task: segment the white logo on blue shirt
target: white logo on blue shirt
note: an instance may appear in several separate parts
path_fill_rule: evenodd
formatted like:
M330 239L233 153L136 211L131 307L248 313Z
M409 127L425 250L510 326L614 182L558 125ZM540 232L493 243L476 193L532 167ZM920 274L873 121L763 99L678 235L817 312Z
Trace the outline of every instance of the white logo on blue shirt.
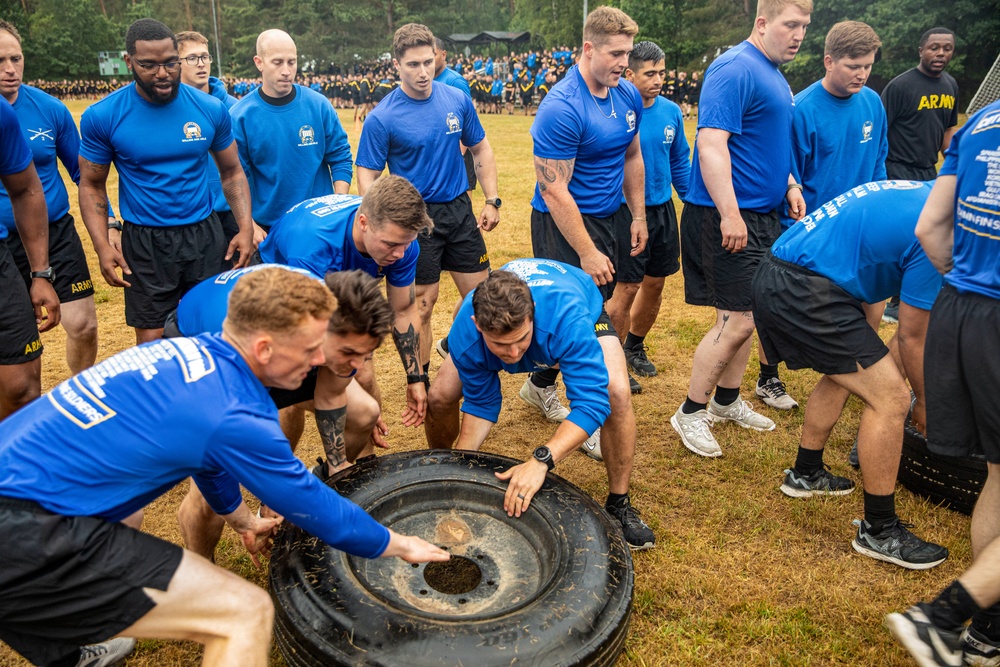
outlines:
M663 143L668 145L673 143L675 136L676 131L673 125L667 125L664 129L664 133L665 139Z
M462 131L460 120L456 114L452 112L449 112L446 117L447 134L457 133Z
M304 125L299 129L298 134L300 141L299 146L307 146L316 144L315 137L315 131L310 125Z
M194 122L186 122L183 127L184 137L183 142L204 141L205 139L202 135L200 126Z
M32 133L28 140L32 141L37 138L41 138L42 140L47 139L55 141L54 136L51 134L53 130L48 130L41 128L37 130L28 129L28 132Z
M626 114L626 118L628 125L628 132L633 132L636 127L636 115L633 110L629 110Z
M972 134L1000 127L1000 111L995 111L983 115L971 132Z
M872 138L873 123L868 119L864 124L862 129L863 137L860 143L865 143L869 142Z

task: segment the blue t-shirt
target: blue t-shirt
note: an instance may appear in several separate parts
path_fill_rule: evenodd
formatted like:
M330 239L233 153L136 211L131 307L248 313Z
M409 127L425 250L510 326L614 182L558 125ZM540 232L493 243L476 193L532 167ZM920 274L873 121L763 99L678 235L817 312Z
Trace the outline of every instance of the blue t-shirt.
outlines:
M221 179L217 165L212 156L208 156L208 163L210 185L213 201L213 210L220 212L231 211L230 207L224 195L221 184ZM209 77L209 94L223 102L227 109L231 109L239 100L228 93L224 83L216 77Z
M80 178L78 156L80 140L76 125L69 111L62 102L42 91L27 85L20 85L13 107L32 153L32 158L45 195L49 221L55 221L66 215L70 208L68 193L58 169L58 161L62 162L72 180L78 184ZM6 191L0 183L0 221L9 233L16 231L11 203Z
M259 264L227 271L199 283L183 296L177 308L176 315L177 327L183 336L193 336L204 333L221 333L223 321L227 315L229 296L239 279L245 275L266 268L280 268L300 273L319 280L317 275L304 269L277 264Z
M468 82L462 75L446 66L439 75L435 77L434 81L447 85L462 91L471 98L471 89Z
M1000 153L1000 102L994 102L972 116L953 137L939 175L953 175L957 177L954 222L953 268L945 277L946 281L961 293L974 293L1000 300L1000 195L997 190Z
M784 199L791 167L791 132L794 101L791 90L777 66L748 41L744 41L715 60L707 69L699 106L698 129L713 128L730 132L728 146L731 158L733 186L739 208L765 213L776 209ZM706 207L716 207L706 188L701 173L696 140L692 165L692 177L685 202Z
M592 96L578 68L574 65L564 79L555 85L540 104L530 131L534 142L533 155L541 159L575 160L569 191L582 214L598 217L608 217L620 208L624 175L625 153L638 132L643 113L642 97L633 84L621 78L617 87L610 88L606 98L600 99ZM534 209L544 212L549 211L536 184L531 204Z
M390 173L408 178L427 203L444 203L452 201L466 192L469 184L460 143L468 147L478 145L486 136L470 96L450 86L432 82L432 94L425 100L411 99L400 87L389 93L367 117L361 134L357 159L357 166L380 172L388 165Z
M419 246L416 241L410 243L401 259L386 267L381 266L368 256L361 254L355 245L352 234L354 220L363 198L355 195L329 195L303 201L292 208L275 224L259 247L260 256L264 262L284 264L305 269L319 276L325 276L328 272L359 269L376 278L385 277L389 285L396 287L406 287L414 283Z
M607 369L603 352L593 329L603 309L603 298L589 275L574 267L548 259L519 259L504 265L501 270L512 271L528 283L534 302L533 341L518 364L506 364L489 350L473 321L472 292L465 298L448 335L449 352L463 385L463 412L496 423L502 404L499 372L524 373L548 369L558 364L563 376L571 410L567 419L591 435L610 415Z
M802 185L807 214L821 204L858 185L886 178L885 160L888 150L886 115L879 95L867 87L847 98L839 98L829 93L818 80L796 96L792 132L792 175ZM782 206L781 224L786 228L794 223Z
M651 107L645 108L640 125L640 143L645 171L645 206L659 206L671 200L671 183L682 199L687 191L690 174L690 148L684 131L683 116L679 106L673 102L658 96Z
M25 139L17 116L10 104L5 101L0 106L0 175L10 175L20 173L32 163L32 152ZM5 239L8 235L8 228L4 225L0 225L0 239Z
M214 334L161 340L125 350L64 382L0 423L0 496L30 500L55 513L68 516L92 516L119 522L192 475L213 510L220 514L232 513L241 503L240 484L288 520L336 548L365 557L379 556L389 543L388 531L355 505L326 486L295 457L278 424L278 412L266 389L232 345Z
M210 217L213 203L209 186L209 151L223 151L233 143L232 123L225 106L220 101L189 86L179 84L177 98L166 104L156 104L142 99L133 83L119 89L86 109L81 120L82 141L79 153L85 159L104 166L114 163L119 176L119 205L122 218L134 224L161 227L191 224Z
M940 276L926 256L915 235L916 222L931 190L931 183L910 181L881 181L859 185L817 208L780 236L770 250L775 257L809 269L829 279L859 301L875 304L897 294L903 302L920 309L930 310L942 283Z
M353 174L351 152L347 136L330 102L321 94L296 84L294 101L281 106L275 106L263 100L257 91L241 99L231 110L235 135L242 163L250 184L254 220L266 226L272 225L292 206L308 198L334 194L333 181L351 182Z

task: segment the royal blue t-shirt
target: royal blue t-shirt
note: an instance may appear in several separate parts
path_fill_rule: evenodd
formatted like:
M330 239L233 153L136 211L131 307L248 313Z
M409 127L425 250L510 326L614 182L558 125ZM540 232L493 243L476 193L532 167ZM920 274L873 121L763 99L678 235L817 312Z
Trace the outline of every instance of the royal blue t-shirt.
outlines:
M796 95L792 134L792 175L802 185L807 214L816 207L857 185L886 179L885 161L888 150L886 115L879 95L867 87L847 98L839 98L829 93L819 80ZM782 206L781 224L786 228L794 223Z
M0 175L10 175L20 173L32 163L32 153L23 135L17 116L9 103L5 100L0 106ZM8 235L8 228L4 225L0 225L0 239L5 239Z
M80 176L78 156L80 141L76 125L69 111L62 102L42 91L27 85L20 85L13 107L32 153L32 158L45 195L49 221L55 221L66 215L70 209L68 193L58 168L58 162L62 162L72 180L78 184ZM0 222L10 232L16 231L11 203L6 191L0 183Z
M435 77L434 81L453 87L463 92L471 98L471 89L467 80L462 75L446 66L439 75Z
M229 296L239 279L245 275L266 268L281 268L319 279L317 275L304 269L278 264L260 264L224 272L203 281L187 292L181 299L176 312L177 326L183 336L193 336L204 333L222 333L222 325L228 311Z
M434 82L430 97L424 100L412 99L399 87L385 97L367 117L360 137L357 166L380 172L388 165L390 173L408 178L427 203L447 203L465 193L469 183L459 143L469 147L478 145L486 136L470 96L452 87Z
M385 277L389 285L396 287L406 287L414 283L419 244L415 241L410 243L401 259L386 267L381 266L368 256L362 255L355 245L352 234L354 220L363 198L355 195L331 195L303 201L292 208L272 227L269 234L259 246L260 257L264 262L284 264L305 269L319 276L325 276L327 272L359 269L376 278Z
M930 310L942 283L940 276L926 256L915 235L917 220L931 190L931 183L910 181L880 181L857 186L819 207L781 235L771 248L774 257L802 266L827 278L863 303L877 303L898 294L903 302L920 309Z
M642 96L631 82L621 79L617 87L610 88L606 99L593 97L578 69L575 65L560 82L555 85L540 104L530 131L534 142L533 156L544 159L565 160L576 159L568 189L581 214L597 217L609 217L621 207L626 151L638 132L643 113ZM534 209L544 212L549 211L536 184L531 204Z
M212 156L208 156L209 178L213 201L213 210L220 212L231 211L230 207L224 195L221 184L221 179L217 165ZM239 100L228 93L224 83L216 77L209 77L209 94L223 102L227 109L231 109Z
M88 108L82 116L80 156L96 164L107 165L114 163L119 176L119 205L122 219L138 225L164 227L190 224L209 218L213 203L209 185L209 151L223 151L233 143L232 123L225 106L222 102L191 87L179 84L178 97L166 104L156 104L142 99L133 83L119 89Z
M690 174L690 148L684 131L683 116L679 106L673 102L658 96L651 107L645 108L640 125L640 143L645 171L645 206L658 206L670 201L672 195L671 184L682 199L686 195Z
M264 226L273 225L290 207L308 198L334 194L333 181L351 182L353 175L351 151L347 136L329 100L306 87L295 84L295 100L281 106L272 105L262 99L258 90L241 99L231 110L235 135L242 163L250 183L253 219Z
M791 90L777 66L748 41L744 41L715 60L707 69L699 106L698 129L711 128L723 130L731 134L728 144L732 165L732 180L739 208L764 213L777 209L784 199L791 167L791 132L794 101ZM706 207L716 207L707 190L700 170L697 140L692 163L691 181L685 202Z
M240 484L289 521L336 548L365 557L378 557L388 545L389 532L357 506L327 487L295 457L278 424L278 412L268 393L236 349L219 335L161 340L125 350L64 382L0 423L0 496L34 501L50 512L68 516L96 516L112 522L122 520L192 475L213 510L220 514L232 513L241 503Z
M946 281L961 293L974 293L1000 300L1000 195L998 191L998 174L1000 162L1000 102L994 102L972 116L953 137L939 175L955 175L957 179L954 224L953 268L945 277Z
M518 364L506 364L489 350L473 321L472 292L465 298L448 335L449 352L463 385L462 412L496 423L502 404L502 395L498 373L502 370L512 373L525 373L548 369L558 364L563 377L570 406L568 420L590 434L602 425L610 413L607 370L603 352L593 329L603 309L603 298L589 275L574 267L548 259L520 259L508 263L499 269L513 272L527 282L534 300L534 315L532 343Z

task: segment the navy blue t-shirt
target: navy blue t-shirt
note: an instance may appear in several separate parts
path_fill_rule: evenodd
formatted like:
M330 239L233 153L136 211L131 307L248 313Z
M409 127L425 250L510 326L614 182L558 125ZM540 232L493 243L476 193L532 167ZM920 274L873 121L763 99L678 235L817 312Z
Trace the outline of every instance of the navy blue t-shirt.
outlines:
M617 87L609 88L607 97L601 100L592 95L578 69L575 65L560 82L555 85L540 104L530 131L534 142L533 155L538 158L558 160L575 160L569 191L581 214L608 218L621 207L626 150L638 134L643 112L642 96L632 83L622 79ZM534 209L544 212L549 211L536 184L531 204Z
M127 349L64 382L0 423L0 496L34 501L50 512L68 516L95 516L111 521L123 520L191 475L211 506L219 515L234 512L241 502L240 484L289 521L336 548L365 557L378 557L389 543L388 531L357 506L327 487L295 457L278 424L278 411L267 391L232 344L215 334L162 340Z
M931 183L910 181L879 181L857 186L819 207L785 232L771 247L774 257L802 266L827 278L863 303L877 303L898 294L903 302L920 309L930 310L942 284L941 277L926 256L915 235L917 220L931 190Z
M17 174L25 170L32 163L32 153L24 137L17 116L9 103L4 100L0 107L0 174L5 175ZM0 239L5 239L8 235L8 228L4 225L0 225Z
M363 198L355 195L330 195L303 201L292 208L272 227L269 234L259 246L260 257L264 262L284 264L305 269L320 277L329 272L359 269L376 278L384 277L392 287L406 287L414 283L419 246L416 241L410 243L401 259L386 267L381 266L368 256L362 255L355 245L352 234L354 220Z
M952 269L944 279L959 292L980 294L994 299L1000 299L1000 189L1000 102L994 102L971 117L952 139L939 175L953 175L957 177L954 219L955 224Z

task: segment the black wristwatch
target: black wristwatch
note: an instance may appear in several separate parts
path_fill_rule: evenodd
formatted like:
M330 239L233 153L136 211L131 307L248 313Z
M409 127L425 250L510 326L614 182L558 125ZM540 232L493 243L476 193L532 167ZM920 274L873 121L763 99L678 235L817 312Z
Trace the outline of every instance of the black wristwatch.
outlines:
M549 471L554 470L555 464L550 449L545 446L539 446L534 450L533 455L534 459L543 463L545 463Z
M51 266L41 271L34 271L29 274L32 279L37 278L45 279L51 283L53 283L55 279L55 272Z
M123 226L121 222L117 220L113 220L110 222L108 222L108 229L114 229L120 232L123 230Z
M502 200L498 197L494 198L485 200L485 204L490 205L498 209L500 209L502 205Z

